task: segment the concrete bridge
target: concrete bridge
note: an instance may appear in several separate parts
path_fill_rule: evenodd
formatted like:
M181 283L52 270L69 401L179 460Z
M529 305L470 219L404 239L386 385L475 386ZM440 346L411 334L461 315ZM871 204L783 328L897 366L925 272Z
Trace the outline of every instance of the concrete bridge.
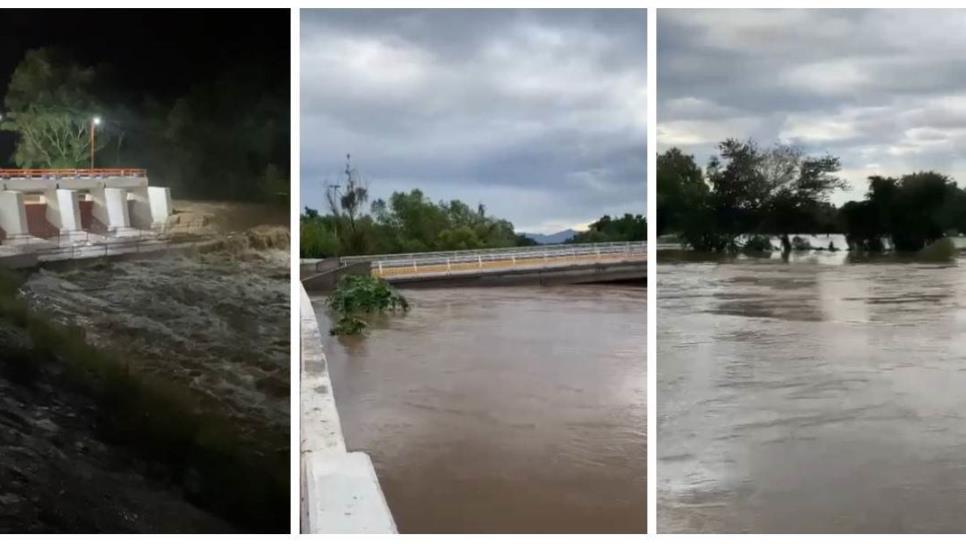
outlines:
M164 228L172 212L170 190L165 187L150 186L144 169L0 169L0 258L22 257L27 254L50 252L56 256L86 255L84 251L74 251L79 247L99 246L115 241L136 238L141 239ZM72 248L66 253L63 248Z
M644 282L646 278L646 242L615 242L611 243L553 245L476 250L359 256L320 260L304 260L302 268L302 281L308 290L330 289L340 276L347 273L368 273L385 279L392 284L410 287L465 286L615 282Z

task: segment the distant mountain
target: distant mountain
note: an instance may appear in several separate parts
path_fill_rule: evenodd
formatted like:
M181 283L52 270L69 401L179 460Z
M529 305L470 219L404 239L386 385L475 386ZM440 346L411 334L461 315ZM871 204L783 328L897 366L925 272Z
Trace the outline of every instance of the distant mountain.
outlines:
M567 229L550 235L539 234L521 233L525 237L529 238L542 245L547 244L555 244L562 243L571 238L578 232L572 229L571 229Z

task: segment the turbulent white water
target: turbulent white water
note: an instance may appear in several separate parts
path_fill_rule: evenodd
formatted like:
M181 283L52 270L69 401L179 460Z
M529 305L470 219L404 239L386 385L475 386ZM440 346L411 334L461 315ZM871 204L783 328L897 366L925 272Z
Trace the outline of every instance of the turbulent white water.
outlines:
M95 344L128 356L139 372L155 374L187 386L243 424L243 428L257 428L288 436L289 420L289 339L290 289L288 251L278 249L255 251L219 251L207 254L175 255L46 269L33 273L22 289L32 308L46 312L59 321L80 326Z

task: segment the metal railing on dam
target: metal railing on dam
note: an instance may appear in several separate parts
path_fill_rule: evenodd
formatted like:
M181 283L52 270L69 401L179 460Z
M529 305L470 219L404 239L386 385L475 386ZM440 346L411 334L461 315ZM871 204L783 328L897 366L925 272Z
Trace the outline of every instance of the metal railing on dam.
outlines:
M472 272L529 269L536 270L580 264L633 262L642 262L646 260L646 242L613 242L592 244L568 244L453 251L343 257L338 260L342 266L363 262L369 262L374 275L387 278L406 276L446 275Z
M94 178L117 177L146 177L148 171L138 168L86 168L76 169L0 169L0 179L47 179L70 178Z

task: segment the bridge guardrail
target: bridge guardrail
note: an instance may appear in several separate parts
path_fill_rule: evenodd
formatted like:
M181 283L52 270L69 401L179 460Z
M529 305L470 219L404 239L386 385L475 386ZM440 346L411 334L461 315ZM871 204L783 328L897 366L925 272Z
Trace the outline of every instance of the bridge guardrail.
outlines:
M568 244L485 249L418 253L373 255L344 257L340 258L340 264L346 265L358 262L371 262L374 268L383 267L397 267L413 265L426 265L459 264L473 262L480 263L505 260L574 257L593 255L600 256L646 252L647 242L610 242L594 244Z
M424 259L436 257L445 257L456 258L463 256L471 256L495 254L503 254L508 256L514 253L524 253L550 251L555 252L564 252L572 249L597 248L601 249L608 248L624 248L628 247L646 249L646 242L604 242L602 243L568 244L550 244L539 246L514 246L502 248L486 248L482 249L408 253L384 254L340 257L340 261L344 264L363 261L379 261Z
M646 242L620 242L599 244L571 244L567 245L518 247L493 250L438 252L419 254L403 254L344 258L343 264L368 261L374 273L381 275L402 269L410 270L414 273L426 272L430 269L444 273L471 268L491 268L498 263L509 263L506 267L512 267L532 265L545 266L552 261L584 260L590 257L596 259L609 259L627 256L642 255L646 253Z

